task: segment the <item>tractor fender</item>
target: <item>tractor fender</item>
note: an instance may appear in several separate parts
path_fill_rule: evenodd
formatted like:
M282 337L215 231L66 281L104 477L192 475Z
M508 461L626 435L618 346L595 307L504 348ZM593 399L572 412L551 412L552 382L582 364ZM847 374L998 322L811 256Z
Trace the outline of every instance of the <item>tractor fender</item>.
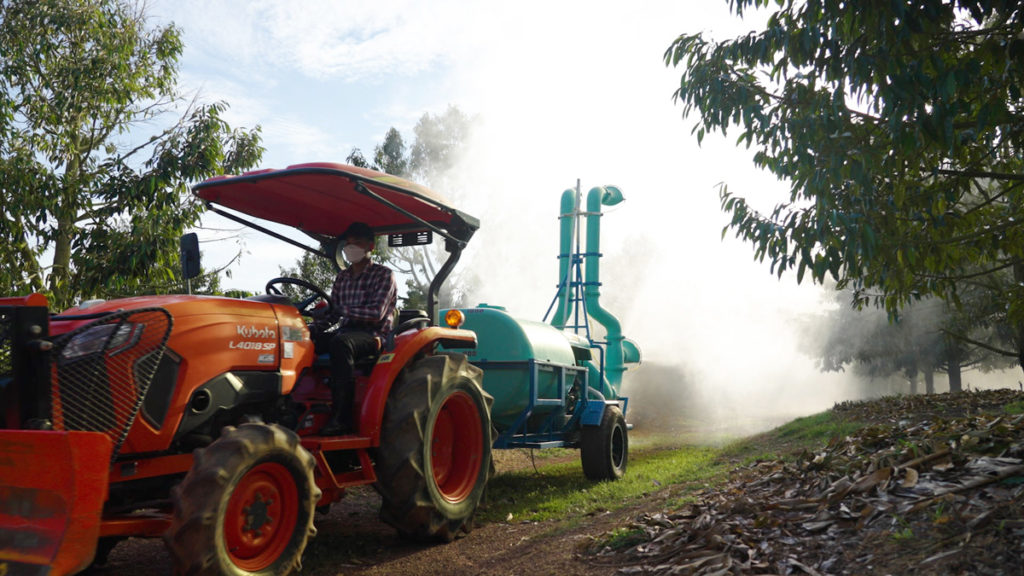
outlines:
M107 435L95 432L38 431L0 430L0 573L29 573L27 566L49 566L50 575L73 574L85 569L93 561L97 548L103 505L106 499L113 442Z
M419 331L400 334L395 339L394 349L381 354L370 375L364 400L360 408L359 427L360 435L369 437L373 446L379 446L382 420L385 408L392 385L399 374L426 349L431 349L438 344L443 344L446 349L468 349L475 348L477 344L476 334L472 331L438 327L434 326Z

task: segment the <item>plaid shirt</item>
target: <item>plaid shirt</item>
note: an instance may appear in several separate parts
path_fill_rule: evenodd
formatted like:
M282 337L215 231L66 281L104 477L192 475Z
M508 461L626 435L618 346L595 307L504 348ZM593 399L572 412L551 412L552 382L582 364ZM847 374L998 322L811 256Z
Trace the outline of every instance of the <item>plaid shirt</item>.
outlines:
M334 306L333 312L329 318L329 325L341 320L341 327L347 328L361 329L382 337L393 328L393 315L397 301L397 290L393 272L385 266L370 262L360 275L354 275L352 268L346 268L339 273L332 287L331 300Z

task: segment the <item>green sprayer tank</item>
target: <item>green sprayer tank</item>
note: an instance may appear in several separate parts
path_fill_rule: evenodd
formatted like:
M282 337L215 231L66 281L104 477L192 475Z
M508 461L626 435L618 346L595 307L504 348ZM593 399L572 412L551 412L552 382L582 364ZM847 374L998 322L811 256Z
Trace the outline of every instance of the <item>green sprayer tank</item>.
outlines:
M579 446L585 429L600 427L605 406L613 405L624 414L627 401L618 394L626 364L640 362L639 347L623 337L618 320L600 306L598 268L601 205L612 205L622 201L621 191L611 186L591 189L584 213L578 189L565 190L561 201L560 278L552 308L558 303L556 314L549 323L512 317L503 307L484 304L462 310L465 316L464 328L476 332L478 347L469 353L469 360L483 370L483 387L493 397L492 422L500 433L495 448L522 447ZM606 334L606 342L592 339L589 322L591 318L601 324ZM582 250L578 228L584 215L587 219L586 251Z
M484 389L495 398L492 410L492 421L500 432L512 427L530 404L531 399L536 398L528 420L534 430L554 412L565 411L565 398L578 398L583 382L581 364L588 364L592 354L589 342L572 334L568 334L546 323L515 318L502 307L482 304L477 307L464 310L466 321L463 327L476 333L478 338L478 348L470 354L470 361L484 370ZM600 387L607 396L616 397L605 383ZM591 377L600 378L596 365ZM531 392L531 386L536 386L535 396Z

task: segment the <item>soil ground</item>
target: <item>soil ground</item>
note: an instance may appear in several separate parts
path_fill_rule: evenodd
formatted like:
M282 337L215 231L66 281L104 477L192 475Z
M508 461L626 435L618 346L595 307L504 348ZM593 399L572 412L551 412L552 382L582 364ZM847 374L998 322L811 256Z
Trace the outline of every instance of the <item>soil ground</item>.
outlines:
M533 523L497 522L477 527L472 533L447 545L423 545L405 541L377 517L380 499L370 487L354 490L328 513L317 517L318 536L307 547L302 574L318 576L353 575L399 575L554 574L572 576L625 574L706 573L702 570L681 571L682 553L663 556L661 566L649 565L642 556L642 546L620 552L599 552L595 545L616 529L649 525L648 534L675 530L684 536L695 531L690 523L701 520L695 514L666 509L685 486L666 486L635 505L593 515ZM809 563L791 562L769 573L1024 574L1024 546L1019 538L988 537L982 552L957 543L961 555L980 552L990 558L1010 558L996 563L994 571L937 570L942 563L931 564L924 572L920 563L936 557L935 546L949 544L934 528L941 519L946 529L961 519L946 520L927 510L923 518L903 527L919 546L910 548L906 539L894 540L891 531L839 533L831 545L816 536L800 537L795 530L784 539L803 550L837 556L828 570L815 570ZM875 426L866 430L893 430L922 429L933 435L964 422L963 416L984 417L998 433L1002 454L1020 463L1024 416L997 416L1008 402L1024 407L1024 394L1004 390L998 396L942 395L836 406L835 412L842 417ZM725 457L732 472L720 490L710 489L707 494L720 496L719 503L701 509L713 514L716 526L730 526L739 529L750 507L736 515L735 502L746 501L758 510L776 508L779 501L762 504L766 482L800 483L812 477L807 469L795 472L782 460L751 463ZM108 576L136 575L144 571L150 576L171 575L171 561L159 540L131 540L122 543L112 552L106 565L92 572ZM790 444L788 439L767 434L749 439L750 453L772 453L783 455L807 448ZM997 529L1015 528L1013 534L1024 535L1024 523L1017 515L1023 498L1018 475L1014 490L999 506L1002 511L1011 510L1009 520L1001 520ZM860 460L882 452L880 438L863 437L854 445L829 444L837 457L860 450ZM496 455L499 473L531 466L530 458L521 452L498 451ZM871 550L874 568L850 571L849 555L841 556L844 546ZM696 543L686 553L700 557L722 552L720 537L715 544ZM773 498L792 498L797 488L781 484ZM779 538L776 530L768 530L760 548L775 546ZM764 568L752 571L734 566L722 574L762 573ZM969 526L981 538L976 515ZM742 538L749 538L760 527L750 527ZM721 530L709 536L730 536ZM969 558L960 567L972 565Z
M318 515L315 521L319 534L308 544L301 574L314 576L385 575L393 576L439 574L450 575L513 574L581 576L590 575L598 576L616 574L616 568L588 564L579 553L601 535L629 521L645 511L659 509L653 499L643 505L575 520L525 523L494 523L477 527L469 534L449 544L425 545L405 540L378 518L380 498L371 487L360 487L352 490L325 515ZM119 544L111 553L105 566L92 569L89 574L108 576L137 576L143 568L148 576L171 576L173 572L171 559L160 540L132 538ZM521 451L497 451L496 455L497 473L531 466L531 459ZM547 459L544 463L555 463L556 459Z

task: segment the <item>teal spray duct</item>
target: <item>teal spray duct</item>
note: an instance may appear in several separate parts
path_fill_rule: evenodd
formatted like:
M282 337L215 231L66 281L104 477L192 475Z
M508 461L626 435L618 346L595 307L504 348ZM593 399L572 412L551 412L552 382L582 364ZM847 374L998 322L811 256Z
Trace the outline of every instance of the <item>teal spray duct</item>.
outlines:
M591 317L605 328L607 344L605 364L605 373L609 384L617 390L620 386L625 369L624 338L619 320L600 305L600 230L601 206L613 206L623 201L623 195L617 187L611 186L593 187L587 194L586 215L587 223L585 263L585 287L584 296L587 312Z
M560 208L559 290L557 296L557 306L551 324L560 329L565 329L570 312L572 281L572 261L574 257L573 238L576 232L578 196L578 189L568 188L562 194Z
M576 189L568 189L563 192L561 200L560 219L559 288L552 306L557 306L551 321L552 326L563 330L572 328L578 335L583 328L589 340L590 334L587 316L591 317L605 329L606 335L604 362L604 379L614 398L617 394L627 364L640 362L641 354L636 344L623 336L619 320L600 305L600 228L601 206L614 206L624 200L621 190L613 186L594 187L588 194L586 212L580 211L581 195L578 185ZM586 215L586 251L580 254L580 219ZM585 268L585 277L580 276L580 267ZM570 318L576 318L575 325L569 326Z

